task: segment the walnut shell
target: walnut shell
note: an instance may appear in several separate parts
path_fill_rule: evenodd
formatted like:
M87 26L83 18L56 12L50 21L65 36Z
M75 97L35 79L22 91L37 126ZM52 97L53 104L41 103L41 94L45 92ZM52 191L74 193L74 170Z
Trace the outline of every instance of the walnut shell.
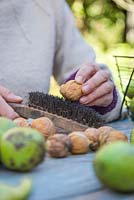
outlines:
M85 137L86 135L89 140L89 148L94 151L98 149L99 145L99 139L98 141L99 137L99 133L98 129L94 128L87 128L84 133Z
M109 134L110 132L115 130L115 129L109 126L103 126L99 128L98 129L99 133L99 137L98 142L99 140L99 145L101 146L106 143L107 139L109 136Z
M68 135L70 139L72 144L71 153L74 154L83 154L88 152L89 150L89 141L87 137L82 133L84 132L79 132L75 131L77 132L73 132Z
M69 150L71 147L71 143L70 139L67 135L61 134L56 134L54 135L49 137L46 143L47 147L47 150L50 156L53 157L58 158L67 157L65 156L69 155Z
M75 101L79 100L82 95L82 84L77 83L75 80L71 80L67 82L66 83L61 85L60 90L60 92L63 96L64 97L70 100Z
M18 118L17 118L14 120L13 121L17 126L22 127L28 127L29 125L28 121L27 120L27 119L20 117Z
M70 138L69 139L68 135L62 134L58 134L58 133L54 135L49 137L49 140L53 140L53 139L60 142L64 143L70 150L72 146Z
M54 124L53 123L49 118L45 117L39 117L41 118L33 119L33 121L31 123L31 127L36 129L42 133L45 137L46 139L51 136L55 134L56 133L56 129Z
M106 144L109 143L111 143L117 141L124 141L128 142L128 138L125 134L120 131L116 130L112 131L111 131L108 138L107 137Z

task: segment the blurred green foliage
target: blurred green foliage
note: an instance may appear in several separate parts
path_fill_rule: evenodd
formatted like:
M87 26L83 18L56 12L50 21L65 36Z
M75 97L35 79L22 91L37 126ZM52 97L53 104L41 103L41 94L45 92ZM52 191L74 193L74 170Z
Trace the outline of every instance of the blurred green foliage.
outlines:
M77 25L80 30L81 30L83 34L88 36L90 41L91 40L95 42L94 43L98 44L102 50L106 50L112 46L117 43L125 42L125 17L126 11L125 11L120 8L111 0L67 0L76 18Z

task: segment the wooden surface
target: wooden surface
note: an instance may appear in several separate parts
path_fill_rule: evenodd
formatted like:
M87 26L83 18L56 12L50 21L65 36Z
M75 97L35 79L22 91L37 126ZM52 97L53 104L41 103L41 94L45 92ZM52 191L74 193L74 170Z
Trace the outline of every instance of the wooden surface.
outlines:
M28 119L28 118L32 118L47 117L52 120L55 126L60 128L64 130L62 131L68 133L76 130L79 131L83 131L89 127L86 125L84 125L70 119L64 118L55 114L50 113L42 110L31 107L21 104L16 104L12 103L10 104L17 113L21 116ZM96 122L98 128L99 126L103 123L99 121Z
M122 194L116 193L106 188L99 182L94 173L93 166L93 161L95 153L89 153L84 155L72 156L62 159L55 159L47 157L44 162L31 172L22 174L23 173L18 173L9 171L1 167L0 174L0 181L13 184L18 184L19 180L25 176L31 177L33 184L33 188L32 193L29 198L29 200L121 200L130 200L134 199L134 194ZM109 124L111 126L118 129L123 131L129 137L133 125L128 119L124 119L126 120L119 121Z

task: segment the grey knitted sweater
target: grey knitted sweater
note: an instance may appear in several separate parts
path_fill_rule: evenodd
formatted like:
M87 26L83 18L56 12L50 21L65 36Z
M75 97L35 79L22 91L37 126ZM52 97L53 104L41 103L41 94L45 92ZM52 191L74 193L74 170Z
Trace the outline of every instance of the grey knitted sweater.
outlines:
M86 44L84 40L76 28L75 28L72 14L64 0L1 0L0 3L0 84L10 89L10 90L26 99L29 91L37 91L48 92L51 74L53 74L58 82L61 83L70 76L70 74L76 71L82 63L87 62L85 61L95 62L95 54L92 48ZM105 115L104 117L111 119L115 118L118 116L120 105L120 101L118 97L118 101L114 109Z

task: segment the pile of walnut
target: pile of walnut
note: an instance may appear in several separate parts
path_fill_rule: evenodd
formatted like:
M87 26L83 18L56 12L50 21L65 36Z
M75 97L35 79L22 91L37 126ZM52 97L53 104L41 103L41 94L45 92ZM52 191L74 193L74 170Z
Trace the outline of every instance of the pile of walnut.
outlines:
M48 153L51 157L60 158L68 156L70 154L84 154L89 152L90 151L95 151L99 149L102 145L120 140L125 141L127 142L128 140L127 136L120 131L119 131L108 126L103 126L97 129L95 128L89 128L82 132L76 131L69 134L70 135L60 134L56 133L56 129L52 121L49 119L45 117L39 117L41 118L33 119L29 119L27 120L23 118L18 118L13 121L19 126L29 126L38 130L43 134L46 140L47 151Z

